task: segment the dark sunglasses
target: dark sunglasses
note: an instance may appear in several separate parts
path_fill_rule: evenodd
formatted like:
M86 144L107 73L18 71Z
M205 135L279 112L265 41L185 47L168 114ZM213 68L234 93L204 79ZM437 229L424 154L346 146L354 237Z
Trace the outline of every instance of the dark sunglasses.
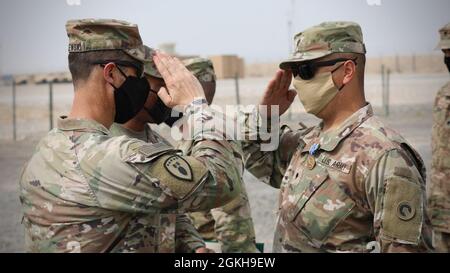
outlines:
M323 67L332 66L339 62L352 61L356 64L356 58L352 59L338 58L337 59L325 61L317 62L312 62L302 63L292 64L291 67L292 72L294 77L300 76L299 77L304 80L309 80L313 78L316 72L319 67ZM339 68L340 66L333 71L331 72L333 72Z
M109 63L113 63L117 65L117 66L130 67L135 68L137 72L137 77L143 77L143 65L138 65L132 62L119 60L104 60L100 61L97 61L92 63L92 64L97 65L101 65L103 66ZM120 69L119 67L119 70L123 73Z

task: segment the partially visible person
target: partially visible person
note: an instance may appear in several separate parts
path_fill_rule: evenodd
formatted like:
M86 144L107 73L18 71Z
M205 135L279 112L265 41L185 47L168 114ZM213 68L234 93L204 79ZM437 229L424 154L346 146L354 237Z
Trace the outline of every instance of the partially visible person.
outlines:
M431 177L428 199L431 219L435 233L435 246L437 251L442 252L450 252L450 81L439 90L436 96L433 108L432 147L432 154ZM440 29L440 40L438 47L444 53L444 61L450 73L450 23Z
M242 185L242 193L236 198L226 205L203 212L188 213L194 225L200 233L203 239L209 242L219 242L222 253L259 253L255 241L255 233L248 196L245 187L244 182ZM213 101L216 91L216 77L213 65L210 60L202 58L191 58L183 61L187 69L194 74L201 84L205 93L205 97L210 105ZM192 141L184 141L177 146L185 153L189 154ZM242 161L240 156L235 160Z

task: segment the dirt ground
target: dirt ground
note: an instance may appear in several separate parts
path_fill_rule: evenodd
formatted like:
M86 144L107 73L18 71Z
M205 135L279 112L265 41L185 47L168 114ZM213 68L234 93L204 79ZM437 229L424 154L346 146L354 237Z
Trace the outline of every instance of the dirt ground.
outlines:
M0 252L22 252L24 243L23 228L21 224L21 209L19 201L18 180L22 167L33 151L38 139L45 133L48 122L46 115L46 95L45 90L41 90L39 95L27 95L23 94L21 104L22 111L19 140L15 142L11 140L11 119L4 116L10 114L8 89L0 88L0 229ZM448 75L421 77L408 76L392 80L391 112L389 117L383 117L386 123L402 134L419 152L422 156L429 170L431 155L430 139L432 120L432 103L438 88L448 81ZM278 191L258 181L251 175L246 173L244 177L249 195L256 232L257 241L265 243L265 252L271 252L275 221L275 211L278 198ZM373 102L376 114L382 114L379 92L379 82L374 78L367 81L369 101ZM241 91L247 95L243 100L244 104L254 101L254 93L250 91L263 89L266 81L254 80L254 82L242 82ZM224 90L219 101L225 104L234 102L234 90L233 81L219 83L218 90ZM291 124L301 121L308 125L313 125L318 121L300 111L292 111L291 121L286 121L287 116L282 119ZM56 101L65 106L57 112L64 112L67 105L70 105L70 95L59 94ZM33 109L34 116L23 109L28 108Z

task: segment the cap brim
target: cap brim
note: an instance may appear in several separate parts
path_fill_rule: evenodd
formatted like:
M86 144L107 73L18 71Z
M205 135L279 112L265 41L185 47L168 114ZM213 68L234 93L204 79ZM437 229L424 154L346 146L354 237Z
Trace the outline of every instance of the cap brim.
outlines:
M281 62L278 67L283 70L286 70L292 67L292 64L296 63L309 61L321 58L330 54L332 53L329 51L317 51L315 52L297 53L291 58Z
M441 50L450 49L450 40L441 41L443 40L441 40L438 44L435 49L437 50Z
M161 75L157 69L150 69L146 68L147 64L145 64L144 67L144 74L149 76L161 79L163 79L162 75Z

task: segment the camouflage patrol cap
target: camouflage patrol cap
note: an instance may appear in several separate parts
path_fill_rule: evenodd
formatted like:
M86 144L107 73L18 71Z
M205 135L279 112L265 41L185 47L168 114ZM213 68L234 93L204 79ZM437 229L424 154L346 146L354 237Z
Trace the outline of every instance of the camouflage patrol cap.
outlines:
M318 25L309 28L297 34L294 38L295 50L290 59L283 61L280 65L280 69L287 69L292 63L308 61L323 57L333 53L356 53L365 54L366 52L365 46L363 42L363 36L361 28L358 24L353 22L338 21L336 22L324 22Z
M130 55L141 62L145 59L143 46L137 25L124 21L112 19L81 19L79 20L69 20L66 24L66 29L69 40L69 53L77 53L93 51L116 50L121 50Z
M190 59L183 60L183 62L186 68L199 80L205 82L211 82L216 80L216 76L214 70L213 64L212 63L209 59L201 58L188 58Z
M156 66L153 60L153 56L155 52L156 51L152 48L144 45L144 53L145 57L144 64L144 73L147 75L162 79L163 78L156 67Z
M450 49L450 23L449 23L439 30L440 36L440 41L437 47L441 49Z

